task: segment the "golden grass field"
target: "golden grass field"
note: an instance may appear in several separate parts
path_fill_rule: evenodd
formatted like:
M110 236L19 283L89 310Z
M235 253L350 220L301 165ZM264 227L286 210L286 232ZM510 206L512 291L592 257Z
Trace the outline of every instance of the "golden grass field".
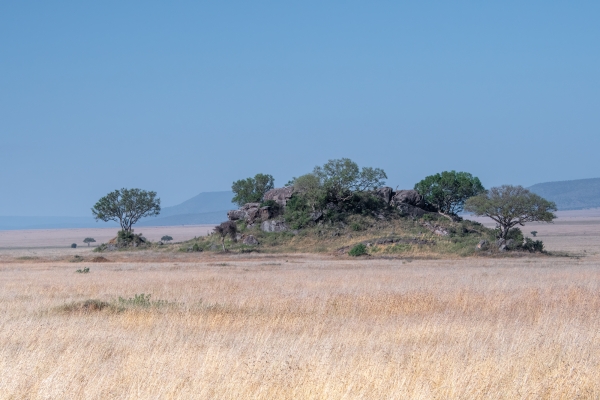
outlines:
M574 257L529 256L500 258L404 259L351 258L344 256L312 255L212 255L198 253L119 252L101 254L111 262L95 263L89 260L98 255L85 248L6 249L0 251L0 399L394 399L599 399L600 391L600 220L584 216L550 225L526 227L524 233L536 229L549 250L569 251ZM147 306L121 301L142 293L151 295L151 301L168 301ZM105 302L102 310L82 306L90 298ZM84 258L84 262L69 262L75 253ZM85 275L74 271L86 267L91 271Z

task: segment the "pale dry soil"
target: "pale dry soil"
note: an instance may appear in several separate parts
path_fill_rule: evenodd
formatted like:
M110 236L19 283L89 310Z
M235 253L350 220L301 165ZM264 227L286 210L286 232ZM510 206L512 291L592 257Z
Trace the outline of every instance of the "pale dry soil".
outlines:
M600 230L591 223L535 227L550 249L571 251L575 257L462 258L442 260L352 258L310 255L250 255L162 254L142 252L102 254L112 262L68 262L54 249L38 251L36 258L24 257L16 250L0 252L0 399L161 399L165 398L238 399L588 399L600 399ZM142 293L151 294L151 300L167 300L154 307L112 306L98 311L69 306L93 298L118 306L118 297L129 298ZM80 253L88 261L98 253ZM89 266L88 275L74 272Z

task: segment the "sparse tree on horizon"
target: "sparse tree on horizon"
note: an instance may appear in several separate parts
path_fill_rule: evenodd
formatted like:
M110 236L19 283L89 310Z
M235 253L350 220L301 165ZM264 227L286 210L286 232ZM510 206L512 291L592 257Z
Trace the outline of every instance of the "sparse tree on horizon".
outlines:
M503 186L491 188L488 192L469 198L465 203L464 209L478 216L485 216L490 218L496 222L500 229L500 238L506 239L510 229L517 225L523 226L526 222L552 222L557 216L552 212L557 210L556 204L545 199L540 196L529 191L521 186L503 185Z
M90 243L96 242L94 238L88 237L83 240L84 243L87 243L88 247L90 246Z
M172 237L168 235L164 235L161 239L161 241L166 242L172 241L173 239Z
M119 222L123 231L128 233L132 232L132 226L139 221L140 218L150 216L157 216L160 212L160 199L156 197L156 192L137 189L128 189L124 188L110 193L100 199L92 208L92 212L96 220Z

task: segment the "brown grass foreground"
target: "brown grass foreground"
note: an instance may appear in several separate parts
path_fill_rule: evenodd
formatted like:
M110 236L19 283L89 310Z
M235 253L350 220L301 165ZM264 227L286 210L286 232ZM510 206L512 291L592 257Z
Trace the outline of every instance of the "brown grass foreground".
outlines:
M111 263L74 263L32 260L0 263L0 398L75 399L199 398L240 399L266 398L289 399L355 398L376 399L397 398L448 399L600 398L600 273L597 255L580 259L558 258L430 260L351 260L314 256L190 257L173 260L135 259L136 255ZM169 301L145 307L118 300L142 293L151 294L151 300ZM90 274L76 274L73 270L88 266Z

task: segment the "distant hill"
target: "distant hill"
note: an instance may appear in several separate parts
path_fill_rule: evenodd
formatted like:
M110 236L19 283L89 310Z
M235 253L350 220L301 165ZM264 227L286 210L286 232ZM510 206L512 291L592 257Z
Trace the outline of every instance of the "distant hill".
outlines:
M187 225L191 225L218 224L227 220L227 210L203 213L194 213L178 215L173 215L165 217L148 218L141 221L134 226L134 228L138 226L164 226Z
M96 222L93 217L33 217L27 216L23 217L19 216L0 216L0 230L13 230L36 229L51 229L74 228L91 228L116 227L119 225L114 222L104 222L102 221Z
M159 218L161 218L175 215L198 214L208 213L226 210L238 209L238 207L230 201L232 200L234 194L230 191L224 191L220 192L203 192L184 202L175 206L168 207L164 207L161 211Z
M565 181L549 182L536 184L528 188L530 190L548 200L555 202L559 210L574 210L600 207L600 178L593 178L591 179L585 179Z

